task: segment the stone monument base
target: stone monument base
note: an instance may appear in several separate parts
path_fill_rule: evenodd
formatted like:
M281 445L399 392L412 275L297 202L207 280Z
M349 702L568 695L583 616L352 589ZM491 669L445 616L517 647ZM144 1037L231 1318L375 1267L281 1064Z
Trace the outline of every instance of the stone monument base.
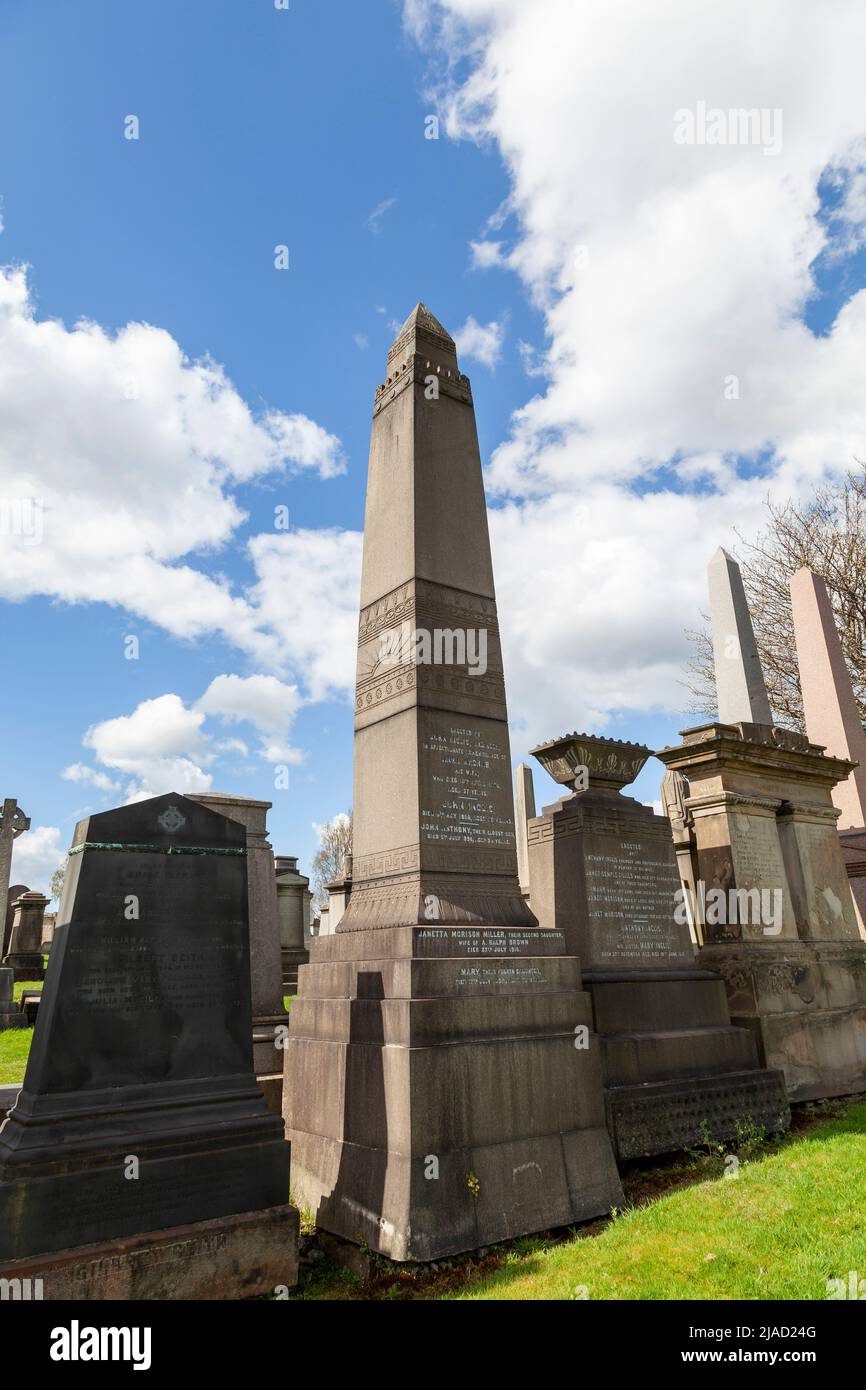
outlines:
M790 1101L799 1102L866 1091L866 953L859 942L753 941L703 946L701 962L719 970L725 980L732 1022L753 1030L765 1066L784 1071Z
M858 925L861 937L866 939L866 828L850 828L839 831L839 837L850 887L858 918Z
M45 969L43 957L41 954L10 954L3 960L3 967L12 970L14 982L27 981L42 981L45 977Z
M599 1042L592 1033L589 998L581 988L579 962L565 953L562 932L537 928L419 926L343 932L312 942L310 963L300 969L299 993L291 1012L285 1063L284 1111L292 1152L293 1199L313 1212L321 1228L399 1261L428 1261L529 1233L588 1220L624 1201L605 1122Z
M601 1041L608 1123L618 1160L680 1150L701 1142L728 1142L752 1127L770 1133L788 1129L791 1123L783 1072L761 1070L755 1036L747 1027L731 1025L723 980L712 971L695 969L592 972L583 977L593 1001L594 1024Z
M19 1281L31 1299L41 1297L44 1301L231 1300L264 1296L276 1289L291 1288L297 1283L299 1212L289 1204L18 1260L0 1263L0 1280Z

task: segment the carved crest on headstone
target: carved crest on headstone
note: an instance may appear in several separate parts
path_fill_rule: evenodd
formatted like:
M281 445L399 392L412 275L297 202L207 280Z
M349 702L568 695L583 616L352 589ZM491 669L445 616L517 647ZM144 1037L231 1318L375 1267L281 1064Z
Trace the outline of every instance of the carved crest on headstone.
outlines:
M180 830L186 822L186 818L175 805L170 805L158 818L158 823L167 833L173 834Z

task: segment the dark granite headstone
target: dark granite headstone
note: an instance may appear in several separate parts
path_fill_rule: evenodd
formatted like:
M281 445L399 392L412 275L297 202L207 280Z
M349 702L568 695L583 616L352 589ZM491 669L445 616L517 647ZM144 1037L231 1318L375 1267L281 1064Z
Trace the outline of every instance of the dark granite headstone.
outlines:
M241 825L173 793L93 816L76 827L48 974L22 1092L0 1132L0 1259L11 1259L276 1206L288 1200L289 1148L255 1081L252 1060L245 833Z

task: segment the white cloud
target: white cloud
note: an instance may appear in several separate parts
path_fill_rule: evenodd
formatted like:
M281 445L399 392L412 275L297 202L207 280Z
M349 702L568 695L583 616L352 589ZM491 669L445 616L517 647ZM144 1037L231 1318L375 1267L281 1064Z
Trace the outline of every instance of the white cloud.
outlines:
M465 324L453 334L460 358L471 357L490 368L494 368L501 359L504 330L502 322L492 321L484 325L478 323L471 314Z
M63 779L75 782L82 782L89 783L102 791L117 791L121 784L113 780L106 774L81 763L74 763L64 769L61 775Z
M266 737L262 739L261 756L271 762L300 762L303 755L289 743L286 737L302 701L297 686L289 685L270 675L259 674L244 678L234 675L222 675L215 678L197 703L197 709L205 714L219 717L229 722L247 721Z
M472 254L472 269L485 269L504 264L501 241L488 240L470 241L470 247Z
M258 535L249 544L259 581L249 596L256 605L260 620L275 636L277 646L312 701L351 693L354 689L362 539L359 533L334 529Z
M839 0L831 14L800 0L735 1L720 7L562 0L445 0L411 7L405 22L431 52L435 22L445 60L437 98L449 135L498 145L512 188L489 226L514 218L507 260L546 319L544 353L523 359L548 378L518 410L488 470L488 487L512 502L491 518L511 705L543 737L587 719L602 724L613 709L682 708L688 699L679 684L684 627L695 623L704 600L705 562L736 524L747 532L761 524L763 498L808 492L827 471L846 468L866 452L866 408L861 365L866 358L866 289L851 294L826 336L813 336L801 318L815 286L813 261L822 252L843 257L863 241L866 224L866 86L862 79L866 10L855 0ZM759 145L681 145L674 140L675 112L701 103L725 109L763 108L784 113L782 150L769 158ZM821 176L843 190L840 212L826 227L819 216ZM750 477L739 460L761 461Z
M211 789L212 777L202 766L214 758L202 729L204 712L187 708L177 694L166 694L156 698L142 701L131 714L102 721L89 728L82 741L84 746L91 749L99 762L126 775L130 780L126 785L125 800L132 801L173 791L183 794Z
M305 469L328 479L345 467L339 440L304 415L272 411L255 418L219 365L209 360L191 362L167 332L145 324L129 324L113 336L91 321L67 329L60 321L37 318L23 268L0 269L0 563L0 597L17 600L40 594L71 603L99 601L121 606L182 639L217 633L261 663L274 664L273 644L247 600L195 567L190 557L225 546L246 517L231 493L236 484ZM34 501L38 526L20 524L20 509Z
M58 827L48 826L36 826L18 836L13 843L12 866L10 884L25 883L32 891L39 891L47 896L50 892L49 884L54 871L62 865L65 859L68 847Z

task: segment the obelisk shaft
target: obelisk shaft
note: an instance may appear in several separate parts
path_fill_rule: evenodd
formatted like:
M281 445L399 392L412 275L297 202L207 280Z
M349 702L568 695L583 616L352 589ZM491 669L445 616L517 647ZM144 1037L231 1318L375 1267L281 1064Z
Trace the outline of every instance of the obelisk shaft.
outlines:
M353 891L338 931L421 924L535 925L518 885L506 702L482 474L470 385L459 369L453 338L421 304L408 318L388 354L388 378L376 392L368 475L356 686Z
M866 826L866 738L824 579L804 566L792 576L790 585L796 644L806 729L811 741L824 747L830 755L852 760L859 764L846 779L835 786L832 793L834 804L840 809L839 830Z
M717 699L719 721L724 724L748 723L769 725L773 723L767 692L739 566L727 552L720 548L713 557L708 568L708 575Z

